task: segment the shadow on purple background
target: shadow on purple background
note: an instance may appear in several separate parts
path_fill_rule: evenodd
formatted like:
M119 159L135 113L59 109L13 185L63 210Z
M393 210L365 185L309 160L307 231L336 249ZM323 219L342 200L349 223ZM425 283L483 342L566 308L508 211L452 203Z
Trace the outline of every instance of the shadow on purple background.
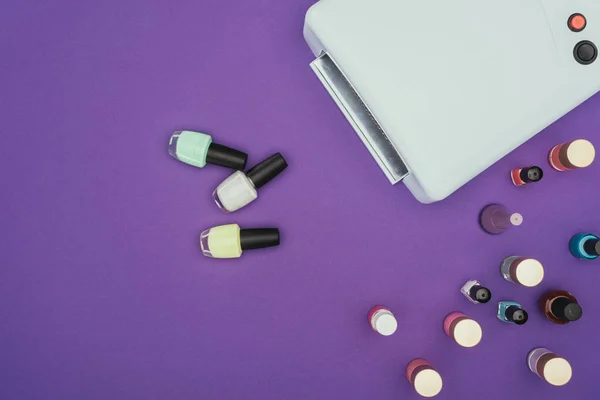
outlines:
M417 399L403 375L405 365L416 356L428 358L440 371L446 384L439 399L456 399L476 394L487 399L596 399L600 361L595 355L600 313L597 291L600 263L575 261L566 251L569 237L580 230L600 231L597 190L600 162L587 169L563 174L550 171L544 158L553 144L581 137L600 143L600 97L596 96L500 162L444 202L428 206L417 203L402 185L391 187L307 65L313 59L301 36L304 13L313 1L136 1L62 2L5 1L0 12L0 112L2 143L0 150L0 399ZM174 161L166 152L170 131L183 128L212 133L218 142L249 152L249 166L280 150L291 167L261 191L257 202L234 214L222 215L209 198L213 188L230 173L214 166L199 170ZM234 261L203 259L198 246L198 233L209 226L235 222L247 227L280 226L283 242L280 248L251 252ZM515 299L530 310L530 321L522 328L501 323L495 318L495 304L473 306L460 296L459 287L469 278L477 278L492 289L494 300ZM575 376L565 388L550 387L526 369L525 354L535 346L546 346L571 360ZM550 287L573 291L585 310L583 320L566 326L553 326L534 310L538 296ZM536 257L546 265L546 279L540 287L528 290L503 282L497 269L502 257L513 254ZM488 202L500 202L524 215L524 226L498 237L486 236L477 226L477 213ZM457 309L477 319L485 330L482 344L474 349L461 349L442 333L443 316ZM399 317L399 331L387 339L372 332L365 319L370 306L387 304ZM519 190L510 185L509 169L529 164L547 166L543 182Z

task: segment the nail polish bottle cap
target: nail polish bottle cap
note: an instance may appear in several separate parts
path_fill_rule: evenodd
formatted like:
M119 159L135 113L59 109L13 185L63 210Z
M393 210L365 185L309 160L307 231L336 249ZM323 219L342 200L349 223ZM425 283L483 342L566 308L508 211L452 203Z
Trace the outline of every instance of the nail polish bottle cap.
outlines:
M569 382L572 376L572 369L568 361L561 357L555 357L548 361L544 366L542 372L545 380L552 385L557 386L562 386Z
M572 142L568 145L567 150L566 156L568 160L574 167L581 168L589 166L594 160L595 156L595 149L592 143L584 139L579 139Z
M596 255L600 256L600 240L598 239L590 239L586 241L585 241L583 245L585 252L591 255Z
M438 372L433 369L426 368L416 374L414 378L413 386L418 394L424 397L433 397L440 393L442 389L443 385L442 378Z
M490 301L491 299L491 292L489 289L479 285L475 285L470 289L469 293L470 297L474 300L480 303L486 303Z
M582 314L582 309L580 305L565 297L560 297L555 299L552 303L551 308L552 313L559 319L563 321L568 322L575 321L581 318Z
M514 226L520 226L523 222L523 216L519 213L514 213L510 215L510 223Z
M528 258L519 262L516 268L515 275L518 282L524 286L529 287L534 287L541 283L544 277L544 269L541 263L534 259Z
M277 246L280 244L280 239L279 230L276 228L262 228L258 229L240 229L240 241L241 249L244 250L258 249L263 248Z
M247 176L253 183L257 189L263 186L283 171L287 167L287 163L280 153L276 153L255 166L247 172Z
M521 171L520 176L523 181L527 183L531 183L540 181L541 180L543 176L543 172L541 168L537 166L530 166L532 167L523 168Z
M528 319L528 315L526 311L516 306L512 305L507 308L505 312L506 319L511 322L513 322L518 325L522 325L526 323Z
M243 152L221 145L215 143L211 143L206 154L206 162L210 164L217 165L237 170L242 170L245 168L248 155Z
M397 321L392 314L383 314L376 319L375 326L377 332L384 336L389 336L393 334L397 329Z
M460 321L454 326L453 336L455 340L459 345L467 348L476 346L480 342L482 338L482 330L480 325L475 321L471 319L467 318Z

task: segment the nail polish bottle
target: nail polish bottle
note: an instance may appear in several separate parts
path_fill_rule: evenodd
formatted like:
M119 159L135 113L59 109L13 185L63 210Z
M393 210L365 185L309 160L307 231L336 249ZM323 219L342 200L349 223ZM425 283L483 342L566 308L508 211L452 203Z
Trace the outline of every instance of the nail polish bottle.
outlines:
M205 134L187 130L185 131L177 131L172 134L169 143L169 154L176 159L184 163L201 168L208 163L242 171L245 167L247 159L247 154L212 142L212 136Z
M257 199L258 195L257 190L266 184L283 171L287 167L287 163L280 153L276 153L252 168L245 174L241 171L235 172L221 183L213 193L213 197L218 207L225 212L233 212L243 207Z
M553 147L549 153L548 160L551 167L556 170L562 172L580 168L588 167L594 161L595 155L595 149L592 143L584 139L579 139L569 142L560 144Z
M527 287L534 287L542 282L544 275L544 269L541 263L535 259L517 256L511 256L504 259L501 264L500 269L501 274L505 280L517 284Z
M527 357L527 362L530 370L545 381L555 386L562 386L568 383L572 376L572 369L568 361L547 349L539 347L532 350Z
M482 330L479 324L474 320L459 312L453 312L446 316L444 323L444 332L456 341L460 346L469 348L477 345L481 341L482 335Z
M414 359L406 366L405 375L407 379L411 384L419 395L423 397L430 398L436 396L441 392L443 385L442 377L440 375L427 360L421 359Z
M582 315L582 309L573 295L567 291L559 290L554 290L548 292L541 296L540 301L540 307L547 319L556 324L565 324L580 319Z
M524 325L528 319L528 315L526 311L522 308L520 304L515 302L509 301L502 301L498 303L498 310L497 317L502 321L508 323L513 323L517 325Z
M570 252L576 257L582 259L592 260L598 258L600 255L600 238L596 235L589 233L580 233L573 236L570 241L569 246Z
M483 304L489 302L491 299L491 292L489 289L482 286L481 283L476 280L470 280L465 283L461 289L461 291L470 302L477 304Z
M521 214L517 213L509 213L507 209L503 206L498 204L490 204L483 208L480 214L480 225L487 233L494 234L498 234L502 233L512 226L518 226L522 224L523 218Z
M278 228L246 229L242 229L236 224L231 224L213 227L202 232L200 238L200 244L203 255L207 257L216 258L237 258L241 256L244 250L257 249L276 246L280 245L280 237Z
M389 336L393 334L397 329L397 322L393 314L390 310L383 306L374 306L370 311L368 315L368 320L373 330L384 336Z
M523 186L530 183L539 182L543 176L543 172L541 168L537 166L530 166L528 167L516 168L512 170L510 174L512 182L515 186Z

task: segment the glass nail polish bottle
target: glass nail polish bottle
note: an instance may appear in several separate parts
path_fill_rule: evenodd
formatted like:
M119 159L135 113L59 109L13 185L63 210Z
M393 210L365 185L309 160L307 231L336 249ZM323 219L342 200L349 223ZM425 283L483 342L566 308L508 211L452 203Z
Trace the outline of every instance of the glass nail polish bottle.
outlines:
M530 351L527 357L527 362L530 370L548 383L554 386L562 386L568 383L572 376L572 369L569 362L565 359L545 348L539 347Z
M383 336L389 336L393 334L397 329L397 321L395 317L391 311L384 306L374 306L370 311L368 315L368 319L372 329Z
M557 145L552 148L548 156L548 160L551 167L559 172L588 167L595 160L595 149L592 143L584 139L580 139Z
M537 166L530 166L528 167L516 168L511 171L511 177L512 183L516 186L523 186L527 184L532 183L539 182L543 176L543 172L541 168Z
M482 338L482 329L478 322L468 317L464 314L459 312L453 312L448 314L444 320L443 327L445 333L461 346L469 348L479 344Z
M411 384L419 395L426 398L430 398L435 396L441 392L443 385L442 377L426 359L414 359L406 366L405 375L407 379Z
M500 301L498 304L498 310L497 317L502 321L508 323L513 323L517 325L523 325L527 322L528 318L528 313L522 308L520 304L515 302L509 301Z
M527 287L534 287L540 284L544 277L544 268L540 262L532 258L517 256L509 256L503 260L500 266L500 271L502 276L506 281Z
M257 190L266 184L286 169L287 163L280 153L276 153L252 168L245 174L241 171L235 172L221 183L213 193L213 197L218 207L225 212L233 212L243 207L257 199L258 195Z
M211 228L202 232L200 238L200 244L203 255L207 257L216 258L239 258L245 250L257 249L276 246L280 245L280 237L278 228L242 229L236 224L230 224Z
M554 290L548 292L541 296L540 301L540 306L542 311L548 320L557 324L566 324L570 322L576 321L582 317L582 309L573 295L567 291L561 290Z
M489 302L491 299L491 292L489 289L482 286L481 283L476 280L470 280L465 283L461 289L461 291L466 298L473 303L478 304L483 304Z
M569 246L570 252L576 257L582 259L592 260L598 258L600 255L600 238L596 235L589 233L580 233L573 236L570 241Z
M201 168L208 164L212 164L238 170L244 170L247 159L247 154L212 142L212 136L205 134L187 130L185 131L177 131L172 134L169 143L169 154L176 159L184 163Z
M491 204L485 207L484 207L480 214L480 225L487 233L494 234L499 234L504 232L512 226L518 226L522 224L523 218L521 214L517 213L509 213L507 209L503 206L498 204Z

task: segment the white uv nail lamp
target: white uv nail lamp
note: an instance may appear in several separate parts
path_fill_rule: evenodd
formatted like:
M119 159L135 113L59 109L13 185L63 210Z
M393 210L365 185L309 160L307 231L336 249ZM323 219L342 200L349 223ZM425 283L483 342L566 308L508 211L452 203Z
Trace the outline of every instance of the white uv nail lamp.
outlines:
M600 90L600 60L596 60L598 50L595 43L600 43L600 0L321 0L308 10L304 28L305 39L317 57L311 66L391 182L402 181L420 202L429 203L442 200L504 156Z

